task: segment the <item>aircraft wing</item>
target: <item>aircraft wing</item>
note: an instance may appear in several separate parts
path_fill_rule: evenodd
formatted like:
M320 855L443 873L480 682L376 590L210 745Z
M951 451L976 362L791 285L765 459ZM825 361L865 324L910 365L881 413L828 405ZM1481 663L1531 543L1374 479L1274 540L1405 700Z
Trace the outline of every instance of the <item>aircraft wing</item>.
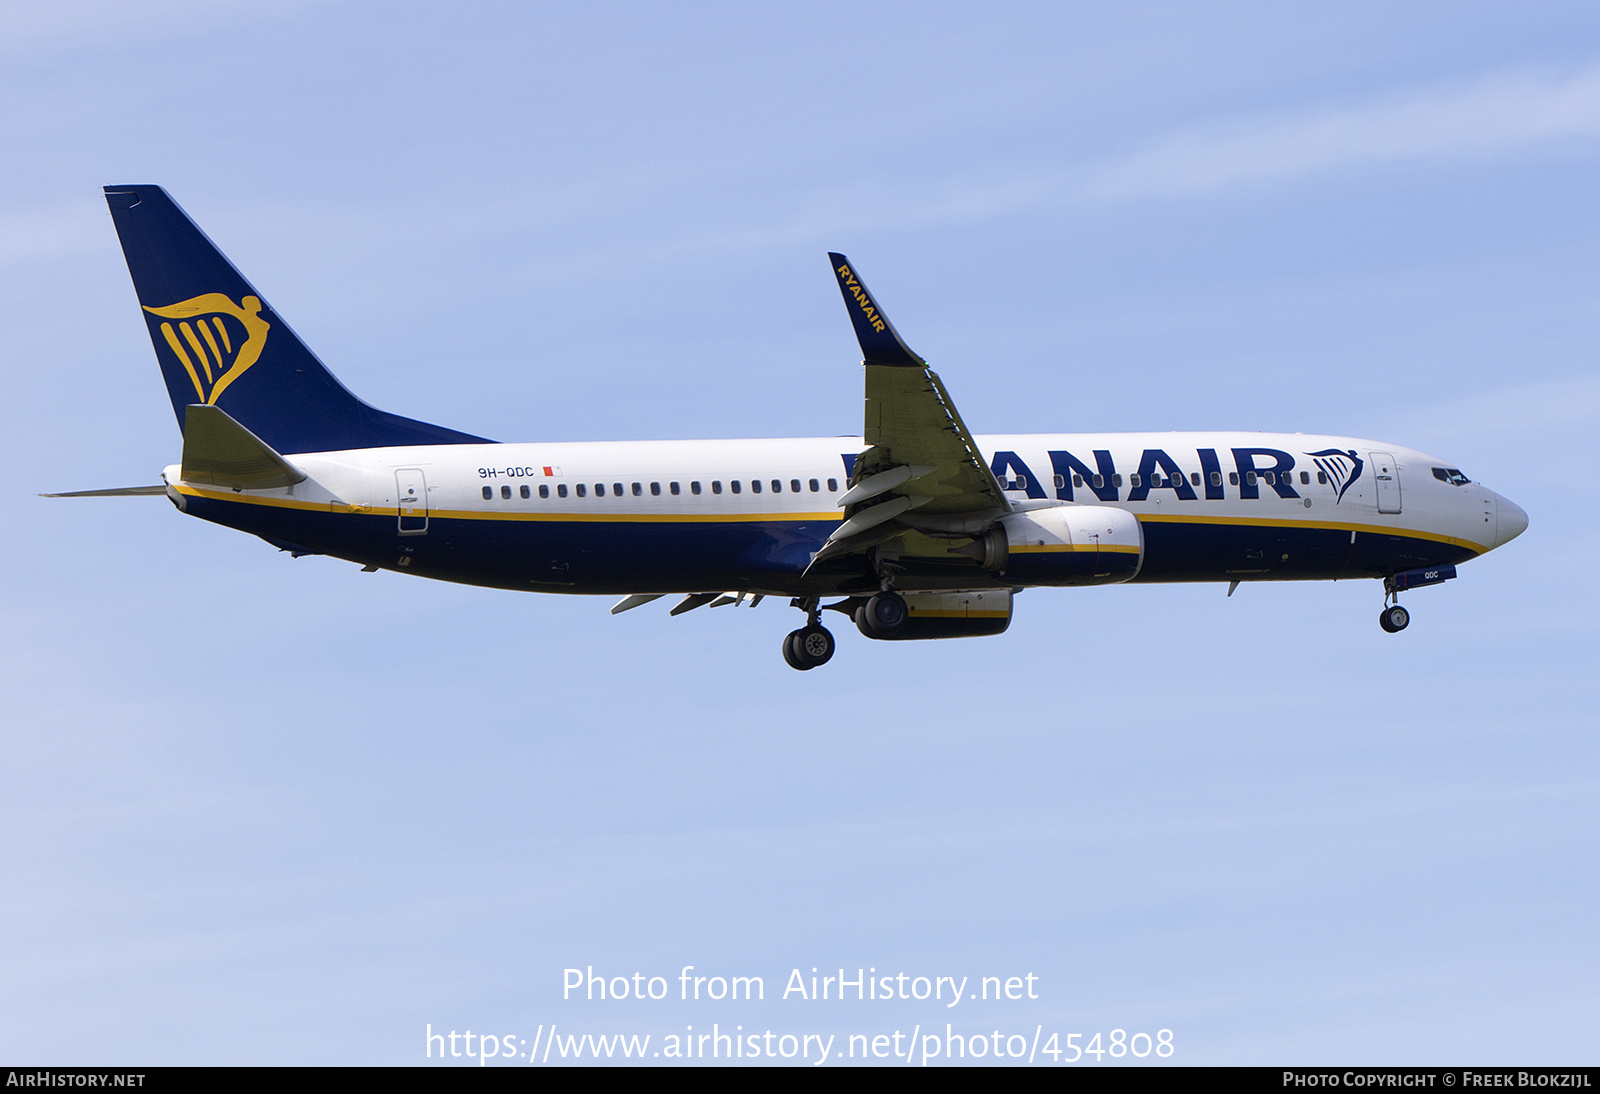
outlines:
M904 343L844 254L830 253L829 257L862 350L865 369L865 412L863 438L869 447L858 457L842 500L847 518L816 560L868 549L906 530L897 518L914 509L920 525L932 517L954 518L996 516L1009 510L1009 504L936 373Z

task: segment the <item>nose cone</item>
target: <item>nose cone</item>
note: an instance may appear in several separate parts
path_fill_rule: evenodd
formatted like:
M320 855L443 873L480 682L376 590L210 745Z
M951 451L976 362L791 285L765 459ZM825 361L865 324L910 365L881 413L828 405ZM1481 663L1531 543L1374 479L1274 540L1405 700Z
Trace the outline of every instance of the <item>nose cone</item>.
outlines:
M1501 546L1516 538L1528 528L1528 517L1525 511L1505 497L1496 494L1497 530L1494 546Z

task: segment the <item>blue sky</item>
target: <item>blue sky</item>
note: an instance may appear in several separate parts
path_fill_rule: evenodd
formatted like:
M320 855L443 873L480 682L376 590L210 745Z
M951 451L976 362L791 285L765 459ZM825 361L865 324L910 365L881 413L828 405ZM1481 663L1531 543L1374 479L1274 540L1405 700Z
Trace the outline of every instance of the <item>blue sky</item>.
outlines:
M43 1063L423 1063L423 1030L675 1033L687 1026L871 1034L957 1020L931 1003L812 1005L774 998L793 968L1039 977L1039 999L993 1004L970 1021L1010 1033L1174 1030L1175 1063L1593 1063L1599 1011L1594 508L1583 501L1600 409L1600 13L1584 4L1034 5L585 6L151 3L0 6L0 276L6 388L0 435L12 489L0 655L0 1057ZM508 440L834 435L860 429L859 358L823 252L848 252L912 346L934 363L974 432L1265 428L1374 437L1436 453L1527 509L1530 531L1443 587L1416 592L1406 634L1380 633L1372 583L1030 591L1000 639L879 645L842 626L835 661L806 675L783 666L777 643L800 619L785 607L608 616L606 603L449 587L276 552L252 538L183 518L162 500L45 501L34 493L151 482L180 444L99 188L129 181L166 186L351 388L385 409ZM563 968L673 977L690 963L704 974L763 975L770 999L750 1005L562 1001Z

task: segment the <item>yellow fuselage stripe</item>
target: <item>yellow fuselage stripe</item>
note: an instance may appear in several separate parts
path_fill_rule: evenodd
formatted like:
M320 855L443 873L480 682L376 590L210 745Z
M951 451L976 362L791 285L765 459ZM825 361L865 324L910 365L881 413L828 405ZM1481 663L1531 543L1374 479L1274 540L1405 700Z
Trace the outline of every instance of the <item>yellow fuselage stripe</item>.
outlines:
M1235 526L1298 528L1356 532L1373 534L1394 535L1427 540L1466 548L1479 553L1487 552L1488 547L1465 539L1414 529L1342 522L1246 517L1230 517L1203 515L1147 514L1135 514L1142 523L1191 523Z
M602 514L596 513L432 510L426 515L438 519L572 523L712 523L843 522L839 511L717 514ZM1482 554L1490 548L1469 540L1416 529L1344 522L1227 516L1152 514L1134 514L1141 523L1183 523L1238 527L1268 527L1327 530L1401 536L1449 544ZM394 506L374 507L239 494L231 491L201 489L186 483L174 487L181 494L235 503L343 514L387 515L398 514ZM1010 547L1012 553L1085 552L1138 553L1139 547L1127 545L1019 545Z
M1098 545L1091 543L1085 544L1032 545L1026 544L1008 546L1008 553L1015 554L1056 553L1124 553L1139 554L1141 547L1130 545Z

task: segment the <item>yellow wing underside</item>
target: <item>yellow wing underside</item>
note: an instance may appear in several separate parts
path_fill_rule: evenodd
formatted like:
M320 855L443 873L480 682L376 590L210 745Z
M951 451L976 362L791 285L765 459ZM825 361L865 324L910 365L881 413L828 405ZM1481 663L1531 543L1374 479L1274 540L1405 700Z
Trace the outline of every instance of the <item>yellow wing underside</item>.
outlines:
M937 375L930 369L870 364L866 364L864 439L869 447L861 456L851 477L852 484L884 468L903 465L931 466L936 469L896 489L893 493L932 499L917 508L919 514L961 514L1008 508L1003 494Z

